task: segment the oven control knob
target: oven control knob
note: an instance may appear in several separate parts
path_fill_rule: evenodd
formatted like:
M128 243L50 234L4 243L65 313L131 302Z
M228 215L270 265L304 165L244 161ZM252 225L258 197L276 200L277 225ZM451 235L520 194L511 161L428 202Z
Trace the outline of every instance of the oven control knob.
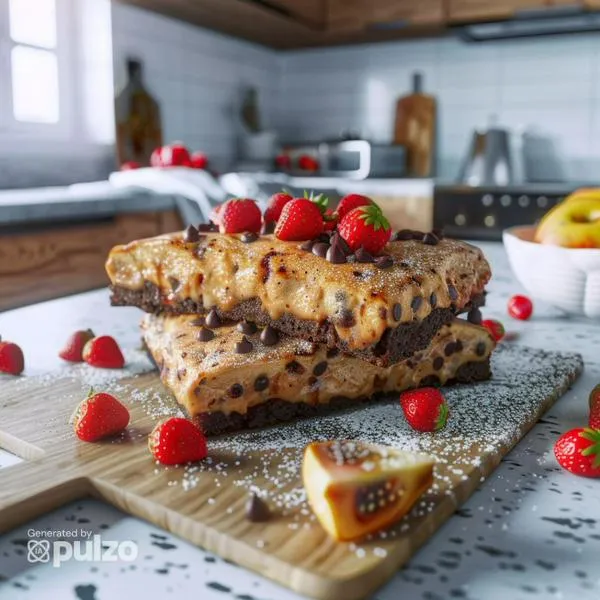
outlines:
M546 208L548 204L548 198L545 196L539 196L537 199L537 203L538 207L542 208Z
M503 207L508 207L512 204L512 199L510 195L506 194L505 194L501 196L500 201L500 202Z
M484 223L486 227L491 228L495 226L496 224L496 218L492 215L487 215L484 219Z
M524 208L530 205L530 198L526 195L521 195L518 199L518 205Z
M488 207L492 206L493 202L493 198L492 194L487 194L483 195L481 200L483 205L487 207Z
M460 213L456 215L454 220L456 225L458 226L462 226L466 225L467 220L465 215L461 213Z

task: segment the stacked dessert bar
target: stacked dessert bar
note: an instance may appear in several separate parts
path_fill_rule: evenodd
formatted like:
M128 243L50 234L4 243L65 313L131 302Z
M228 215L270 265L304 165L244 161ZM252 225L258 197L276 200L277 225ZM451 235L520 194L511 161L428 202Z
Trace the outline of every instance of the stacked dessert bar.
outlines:
M142 324L144 341L161 372L161 378L187 412L210 434L259 426L322 413L378 398L384 394L421 386L482 380L490 376L489 359L495 343L485 329L476 324L491 270L481 251L470 245L431 234L405 231L394 234L381 255L375 258L362 251L352 252L336 231L309 242L282 241L272 235L217 233L210 224L113 248L107 263L114 305L137 306L147 312ZM468 319L456 318L462 313L468 313Z

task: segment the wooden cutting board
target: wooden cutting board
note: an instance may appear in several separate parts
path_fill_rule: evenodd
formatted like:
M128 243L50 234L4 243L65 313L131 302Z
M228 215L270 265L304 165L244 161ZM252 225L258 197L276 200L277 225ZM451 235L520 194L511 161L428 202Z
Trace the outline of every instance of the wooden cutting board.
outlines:
M83 395L86 384L77 378L0 378L0 446L24 458L25 462L0 471L0 532L7 531L61 505L86 496L94 496L305 595L326 600L349 600L366 598L394 574L477 487L505 455L582 372L582 357L506 345L499 348L493 360L494 378L489 382L446 389L451 418L446 429L436 435L411 433L396 401L368 406L361 410L211 441L209 447L211 461L196 467L164 468L155 464L147 451L146 440L159 415L174 414L178 409L153 372L100 386L117 394L131 408L132 420L127 435L116 441L94 444L78 442L67 421ZM408 516L394 528L357 545L333 542L324 532L302 499L302 488L298 470L303 446L307 441L332 437L389 443L403 448L427 450L437 458L435 484ZM275 516L267 524L251 524L245 517L244 505L252 485L266 492Z
M422 92L420 74L414 74L413 93L398 99L396 107L394 138L394 143L403 145L406 149L407 165L407 172L409 176L428 177L433 176L437 104L435 98Z

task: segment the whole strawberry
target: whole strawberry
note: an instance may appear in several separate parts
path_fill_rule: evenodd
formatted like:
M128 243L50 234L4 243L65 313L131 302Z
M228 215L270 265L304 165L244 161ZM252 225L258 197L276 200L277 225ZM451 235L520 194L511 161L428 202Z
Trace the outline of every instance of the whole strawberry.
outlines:
M77 331L70 336L62 350L59 353L59 357L68 362L83 362L83 350L87 342L94 338L95 336L91 329L85 330L86 331L81 330Z
M600 431L589 428L576 428L562 435L556 442L554 448L554 452L557 460L561 466L570 472L576 475L588 477L600 477Z
M116 369L123 368L125 364L125 360L121 350L114 338L107 336L98 336L88 341L84 346L82 356L85 362L94 367Z
M189 152L185 145L180 142L176 142L162 147L161 155L161 166L166 167L184 166L188 168L191 164L191 160Z
M363 195L357 194L348 194L341 199L338 205L337 210L338 215L340 220L341 219L352 210L361 206L366 206L374 203L369 197Z
M339 223L339 218L337 214L331 209L327 209L323 215L324 223L324 231L334 231Z
M488 319L481 322L481 326L485 327L489 332L492 336L495 341L498 342L504 338L505 334L505 329L503 325L499 321L492 319Z
M89 396L79 404L73 415L73 424L75 433L80 440L88 442L94 442L121 433L129 425L130 415L128 409L112 395L105 393L95 393L91 390Z
M319 170L320 164L318 160L313 157L309 155L301 155L298 159L298 165L299 169L306 171L315 172Z
M273 194L269 199L267 208L264 214L264 219L265 223L276 223L279 219L284 206L293 199L293 196L283 190L282 192Z
M528 297L521 295L514 295L509 299L508 306L508 312L511 317L520 320L526 320L531 317L533 310L533 303Z
M406 418L410 426L414 429L421 432L434 432L440 430L445 427L449 413L448 405L442 393L436 388L423 388L405 392L400 395L400 402Z
M176 465L203 460L207 455L207 443L203 432L190 421L184 418L173 417L157 424L151 433L148 439L149 450L157 461L164 465Z
M0 340L0 372L1 372L13 375L20 375L24 369L24 356L22 350L17 344L10 342Z
M341 236L353 251L358 250L361 246L368 252L373 255L379 255L390 239L391 235L391 226L379 207L374 204L366 205L355 208L346 214L341 220L338 226L338 230Z
M163 148L162 146L157 148L152 152L150 159L150 165L153 167L161 167L163 166L162 159L162 154Z
M262 225L262 216L259 208L254 200L245 198L235 198L227 201L223 204L218 213L219 229L221 233L231 234L235 233L252 232L259 233Z
M315 199L305 198L296 198L291 200L284 206L280 217L277 223L274 234L278 239L288 241L300 241L312 239L322 233L324 228L323 215L325 208L322 203L324 199L320 196Z
M202 151L197 151L192 154L190 158L190 164L192 168L200 169L205 170L208 166L208 157Z
M600 384L594 388L590 394L589 399L590 412L589 423L590 428L600 430Z

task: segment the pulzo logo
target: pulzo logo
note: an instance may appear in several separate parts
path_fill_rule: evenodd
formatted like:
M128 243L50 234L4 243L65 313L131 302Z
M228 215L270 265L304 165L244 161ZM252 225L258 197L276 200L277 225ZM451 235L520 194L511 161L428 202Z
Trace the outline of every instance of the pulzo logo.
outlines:
M58 568L65 562L72 560L79 562L115 562L119 561L130 562L136 560L138 553L138 545L132 541L124 541L120 542L103 540L100 535L93 535L91 540L84 541L80 540L68 541L60 540L52 541L45 539L40 540L30 539L27 545L27 558L30 563L51 563L53 567Z

